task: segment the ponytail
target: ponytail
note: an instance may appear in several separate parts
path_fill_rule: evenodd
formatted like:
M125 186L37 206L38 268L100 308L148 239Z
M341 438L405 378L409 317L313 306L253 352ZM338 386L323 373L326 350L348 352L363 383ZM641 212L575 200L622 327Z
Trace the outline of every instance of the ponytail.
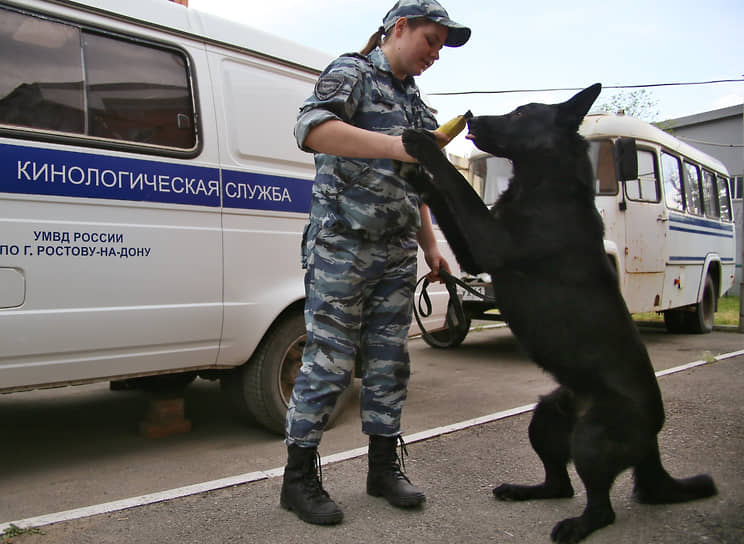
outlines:
M374 49L382 44L382 39L385 33L384 27L381 26L376 32L371 35L367 43L360 52L360 54L365 55L371 53Z
M363 55L367 55L377 47L381 46L384 42L383 37L387 33L382 25L380 26L376 32L371 35L366 45L359 53ZM405 19L407 27L411 30L415 30L418 26L433 22L426 17L413 17L409 18L405 17L400 17ZM393 27L388 30L392 31Z

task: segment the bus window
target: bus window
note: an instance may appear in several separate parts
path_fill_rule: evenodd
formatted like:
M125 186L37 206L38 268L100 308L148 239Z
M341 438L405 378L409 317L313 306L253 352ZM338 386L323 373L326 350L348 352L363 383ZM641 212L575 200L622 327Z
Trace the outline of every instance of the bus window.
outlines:
M718 175L717 180L720 211L721 220L730 221L732 220L731 207L731 203L728 179Z
M595 141L590 142L589 156L595 173L595 187L597 195L614 195L618 192L613 141L607 140Z
M716 191L716 182L714 174L707 170L703 170L703 198L705 214L707 217L714 218L720 218L720 212L718 200L718 195Z
M686 175L684 179L685 181L686 209L689 213L696 215L702 215L702 204L700 190L700 174L698 166L685 161L685 171Z
M656 163L654 153L650 151L639 149L637 153L638 163L638 179L626 181L626 195L628 199L637 201L654 202L659 202L659 196L658 177L656 171Z
M662 151L661 158L662 173L664 185L665 200L668 208L683 211L684 209L684 202L681 181L680 160L674 156Z

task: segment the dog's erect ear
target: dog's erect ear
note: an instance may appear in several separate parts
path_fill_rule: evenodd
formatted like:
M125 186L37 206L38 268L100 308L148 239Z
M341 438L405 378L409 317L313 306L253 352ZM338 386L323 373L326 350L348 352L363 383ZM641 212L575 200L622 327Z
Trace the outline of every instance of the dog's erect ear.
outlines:
M584 117L589 111L591 107L601 92L602 87L600 83L597 83L581 91L567 101L559 105L560 113L560 119L564 124L577 129Z

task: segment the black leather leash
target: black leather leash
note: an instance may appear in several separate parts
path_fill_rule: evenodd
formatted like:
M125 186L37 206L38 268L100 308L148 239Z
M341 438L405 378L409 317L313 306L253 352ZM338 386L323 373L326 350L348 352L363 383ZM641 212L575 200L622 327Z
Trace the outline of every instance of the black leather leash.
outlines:
M453 276L444 269L440 269L439 274L449 294L449 301L445 320L448 328L453 329L460 323L466 323L466 318L461 300L457 293L458 286L473 295L489 303L494 303L495 299L479 292L462 280ZM427 289L431 282L426 275L418 280L416 288L421 287L417 303L414 304L414 315L422 334L430 345L444 348L450 346L449 342L440 340L430 334L423 325L421 318L430 316L432 312L432 304Z

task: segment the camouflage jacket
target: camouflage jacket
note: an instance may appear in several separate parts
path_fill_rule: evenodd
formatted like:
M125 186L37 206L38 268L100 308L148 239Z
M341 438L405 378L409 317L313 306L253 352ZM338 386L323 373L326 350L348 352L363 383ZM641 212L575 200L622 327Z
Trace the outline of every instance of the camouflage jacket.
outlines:
M311 128L330 119L339 119L357 127L393 135L400 135L405 128L424 128L433 130L438 126L433 112L422 100L413 78L409 77L402 81L393 76L388 61L381 49L377 48L368 55L352 54L343 55L332 62L319 77L312 96L302 104L295 128L295 136L301 149L311 152L303 143ZM362 232L369 240L413 233L420 227L419 207L421 203L417 194L405 181L395 174L393 161L386 159L352 159L315 153L316 176L313 185L310 221L317 228L339 227Z

